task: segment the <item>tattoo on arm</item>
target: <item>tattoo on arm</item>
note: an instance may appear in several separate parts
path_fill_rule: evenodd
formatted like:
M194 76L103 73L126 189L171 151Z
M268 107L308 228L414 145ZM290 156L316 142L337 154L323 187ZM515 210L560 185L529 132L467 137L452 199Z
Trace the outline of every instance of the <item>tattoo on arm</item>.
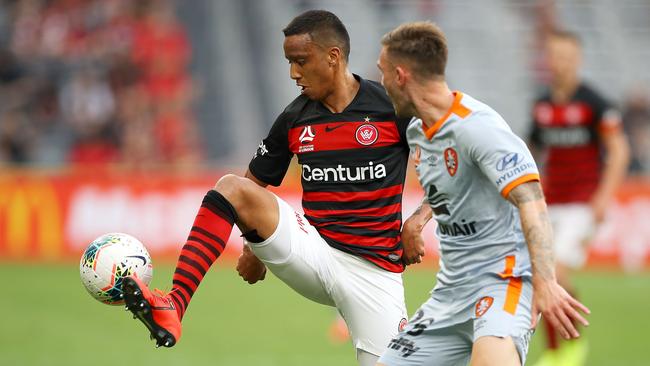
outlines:
M516 206L527 202L539 200L544 198L541 186L538 182L528 182L518 186L509 193L508 200Z
M554 261L552 229L546 208L546 206L540 184L537 182L529 182L521 185L512 190L508 199L520 209L521 224L528 246L533 269L533 275L543 279L555 279L555 265Z
M410 222L410 224L416 224L420 229L423 228L432 217L432 210L426 198L421 204L405 222Z

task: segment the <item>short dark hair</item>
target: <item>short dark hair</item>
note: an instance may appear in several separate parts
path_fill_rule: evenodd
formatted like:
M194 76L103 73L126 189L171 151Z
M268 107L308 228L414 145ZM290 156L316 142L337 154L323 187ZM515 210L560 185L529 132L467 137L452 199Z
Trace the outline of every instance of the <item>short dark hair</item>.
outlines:
M430 22L412 22L403 24L391 31L387 33L382 37L381 44L386 47L388 55L404 61L410 64L415 74L422 77L444 77L448 53L446 37L440 28L436 25Z
M348 61L350 50L350 38L346 28L338 17L334 14L328 11L322 10L309 10L295 17L283 30L285 37L296 35L309 34L313 41L328 46L337 46L342 50L345 60Z

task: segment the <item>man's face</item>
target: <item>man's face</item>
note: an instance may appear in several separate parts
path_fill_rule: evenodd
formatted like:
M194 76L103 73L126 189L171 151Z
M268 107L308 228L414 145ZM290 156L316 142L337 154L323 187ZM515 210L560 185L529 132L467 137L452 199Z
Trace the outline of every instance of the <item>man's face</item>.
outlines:
M581 55L579 47L574 41L567 39L556 37L552 37L547 40L546 48L548 65L551 76L554 82L577 79L578 73L581 60Z
M381 83L384 87L393 104L397 117L409 117L415 115L413 106L406 94L397 82L397 77L398 75L396 67L390 60L386 47L382 47L377 64L382 76L381 79Z
M285 36L284 47L285 58L289 61L290 67L290 76L301 89L301 93L313 100L324 100L332 91L334 83L334 69L330 63L333 61L328 53L328 49L312 41L311 36L307 34Z

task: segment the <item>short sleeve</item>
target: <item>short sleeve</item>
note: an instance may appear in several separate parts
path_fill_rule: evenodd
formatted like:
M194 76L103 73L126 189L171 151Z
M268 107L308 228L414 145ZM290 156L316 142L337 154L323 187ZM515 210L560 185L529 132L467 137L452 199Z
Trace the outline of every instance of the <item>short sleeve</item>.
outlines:
M415 117L408 117L410 118L397 117L396 121L396 125L402 141L407 141L407 134L406 132L410 123L418 119Z
M472 120L459 132L458 141L460 145L500 193L506 199L511 190L522 183L539 180L539 172L531 153L524 142L514 134L503 120L487 115L487 117Z
M540 124L537 118L537 109L540 102L536 102L533 106L531 116L530 129L528 133L528 140L531 144L540 146L544 144L542 144L541 131L539 127Z
M598 133L602 135L618 131L622 128L622 116L619 110L614 105L602 98L597 98L595 101L596 121L597 125Z
M261 141L253 158L249 164L249 170L256 178L265 183L275 186L280 185L286 173L293 154L289 149L288 142L288 125L291 121L288 113L284 112L278 116L270 130L268 136Z

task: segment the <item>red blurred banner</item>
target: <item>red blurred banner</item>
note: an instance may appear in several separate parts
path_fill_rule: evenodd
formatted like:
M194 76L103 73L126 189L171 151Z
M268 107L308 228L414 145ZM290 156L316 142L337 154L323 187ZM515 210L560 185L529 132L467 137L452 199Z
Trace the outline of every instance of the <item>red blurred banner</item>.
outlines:
M145 244L154 258L175 257L185 240L203 196L214 184L223 173L212 172L139 172L106 170L63 172L15 171L0 173L0 260L62 260L77 259L92 240L106 232L125 232L137 237ZM611 208L607 221L599 228L589 248L590 264L621 266L632 269L650 267L650 226L646 223L650 215L650 181L629 182L620 190L617 201ZM296 180L285 182L284 188L273 190L300 211L301 192ZM414 185L415 179L409 179L410 183L404 194L404 215L409 215L421 201L423 191ZM239 233L235 228L224 256L234 259L242 249ZM428 253L435 254L437 245L433 233L434 225L429 225L425 232ZM427 262L435 259L436 255L426 255Z

